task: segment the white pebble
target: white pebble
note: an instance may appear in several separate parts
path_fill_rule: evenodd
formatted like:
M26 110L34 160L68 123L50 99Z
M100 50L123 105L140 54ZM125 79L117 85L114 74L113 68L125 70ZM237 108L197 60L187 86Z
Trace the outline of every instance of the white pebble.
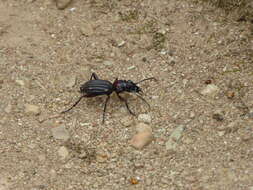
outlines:
M129 67L128 66L128 70L132 70L136 68L135 67L134 65Z
M17 84L21 86L25 86L25 82L22 80L17 79L16 82Z
M126 116L124 117L123 117L120 121L122 125L126 127L130 126L133 122L133 118L132 120L130 116Z
M124 46L126 42L125 41L121 41L118 45L118 47L120 47Z
M51 129L53 137L56 139L63 140L65 141L69 139L69 134L67 130L66 130L64 126L58 126L60 127L56 127Z
M65 146L61 146L58 151L58 154L61 158L62 159L68 158L66 157L69 155L69 151L68 150Z
M205 96L211 97L213 98L218 95L219 91L219 89L216 85L212 84L210 84L206 86L200 93Z
M29 114L38 115L42 112L41 111L39 107L35 105L27 104L25 104L25 113Z
M138 116L138 120L145 123L151 123L151 116L147 114L141 114Z

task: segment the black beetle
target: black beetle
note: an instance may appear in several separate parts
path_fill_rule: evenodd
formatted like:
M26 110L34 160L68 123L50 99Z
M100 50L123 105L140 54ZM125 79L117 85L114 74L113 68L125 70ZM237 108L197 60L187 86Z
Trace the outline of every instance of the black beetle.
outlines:
M138 83L148 80L153 80L151 79L157 80L153 77L144 79L136 83L135 83L130 80L118 80L118 78L117 77L113 83L110 82L110 81L99 79L96 73L92 73L90 80L84 83L80 88L80 92L82 95L70 108L66 110L61 112L61 113L65 113L69 111L73 108L79 103L82 98L87 97L93 97L103 95L107 95L107 97L104 105L103 116L103 122L104 124L105 115L107 104L110 98L110 95L115 91L117 95L121 101L125 102L125 104L130 114L135 115L129 108L128 104L126 99L120 96L120 93L125 92L134 93L141 99L150 107L150 106L147 102L141 95L142 91L140 87L137 86Z

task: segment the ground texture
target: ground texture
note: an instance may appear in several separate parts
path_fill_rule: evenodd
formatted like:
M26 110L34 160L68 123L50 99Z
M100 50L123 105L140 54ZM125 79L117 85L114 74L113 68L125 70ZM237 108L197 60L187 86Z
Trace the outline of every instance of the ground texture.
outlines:
M63 10L58 9L54 1L27 0L1 0L0 5L0 162L0 190L27 189L35 190L50 189L58 190L83 189L150 189L183 190L188 189L199 190L206 189L253 190L253 184L253 57L253 24L249 21L232 19L221 10L209 5L186 0L179 1L173 0L120 0L100 0L74 1ZM152 127L153 141L142 149L138 150L131 146L130 140L136 132L135 127L140 121L128 113L124 105L113 95L108 105L105 124L101 125L104 97L85 99L73 110L56 118L50 118L75 102L80 95L78 91L81 84L89 79L92 72L96 72L100 78L113 81L116 77L136 81L149 77L156 77L158 81L148 81L141 84L145 94L145 99L151 104L151 110L139 99L131 95L125 95L132 110L138 114L145 114L152 119L147 124ZM172 144L170 134L178 133Z

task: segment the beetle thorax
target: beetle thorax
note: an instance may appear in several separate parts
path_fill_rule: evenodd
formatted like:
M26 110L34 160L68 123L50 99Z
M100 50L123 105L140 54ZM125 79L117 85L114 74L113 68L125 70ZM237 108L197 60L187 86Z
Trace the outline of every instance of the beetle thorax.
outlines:
M116 80L118 81L114 84L115 88L115 91L118 93L126 91L127 92L140 92L141 90L135 83L130 80L126 81L127 80Z

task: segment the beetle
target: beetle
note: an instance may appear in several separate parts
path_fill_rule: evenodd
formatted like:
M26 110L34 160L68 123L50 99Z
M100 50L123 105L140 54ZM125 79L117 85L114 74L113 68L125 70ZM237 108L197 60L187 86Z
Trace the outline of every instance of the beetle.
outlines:
M79 98L70 108L66 110L61 112L61 113L65 113L69 111L75 107L81 100L82 98L86 97L86 98L99 96L102 95L107 95L107 97L104 104L103 115L103 119L102 123L104 123L107 104L110 98L110 95L115 91L117 95L120 100L125 103L126 107L130 114L135 116L135 112L134 114L129 108L127 100L121 96L120 97L120 93L126 92L130 93L134 93L143 101L150 107L150 106L146 100L142 97L142 90L137 84L147 80L157 80L153 77L147 78L140 81L136 83L130 80L118 80L118 78L116 78L112 84L110 81L106 80L99 79L96 73L92 73L90 80L81 85L80 89L80 93L82 94Z

